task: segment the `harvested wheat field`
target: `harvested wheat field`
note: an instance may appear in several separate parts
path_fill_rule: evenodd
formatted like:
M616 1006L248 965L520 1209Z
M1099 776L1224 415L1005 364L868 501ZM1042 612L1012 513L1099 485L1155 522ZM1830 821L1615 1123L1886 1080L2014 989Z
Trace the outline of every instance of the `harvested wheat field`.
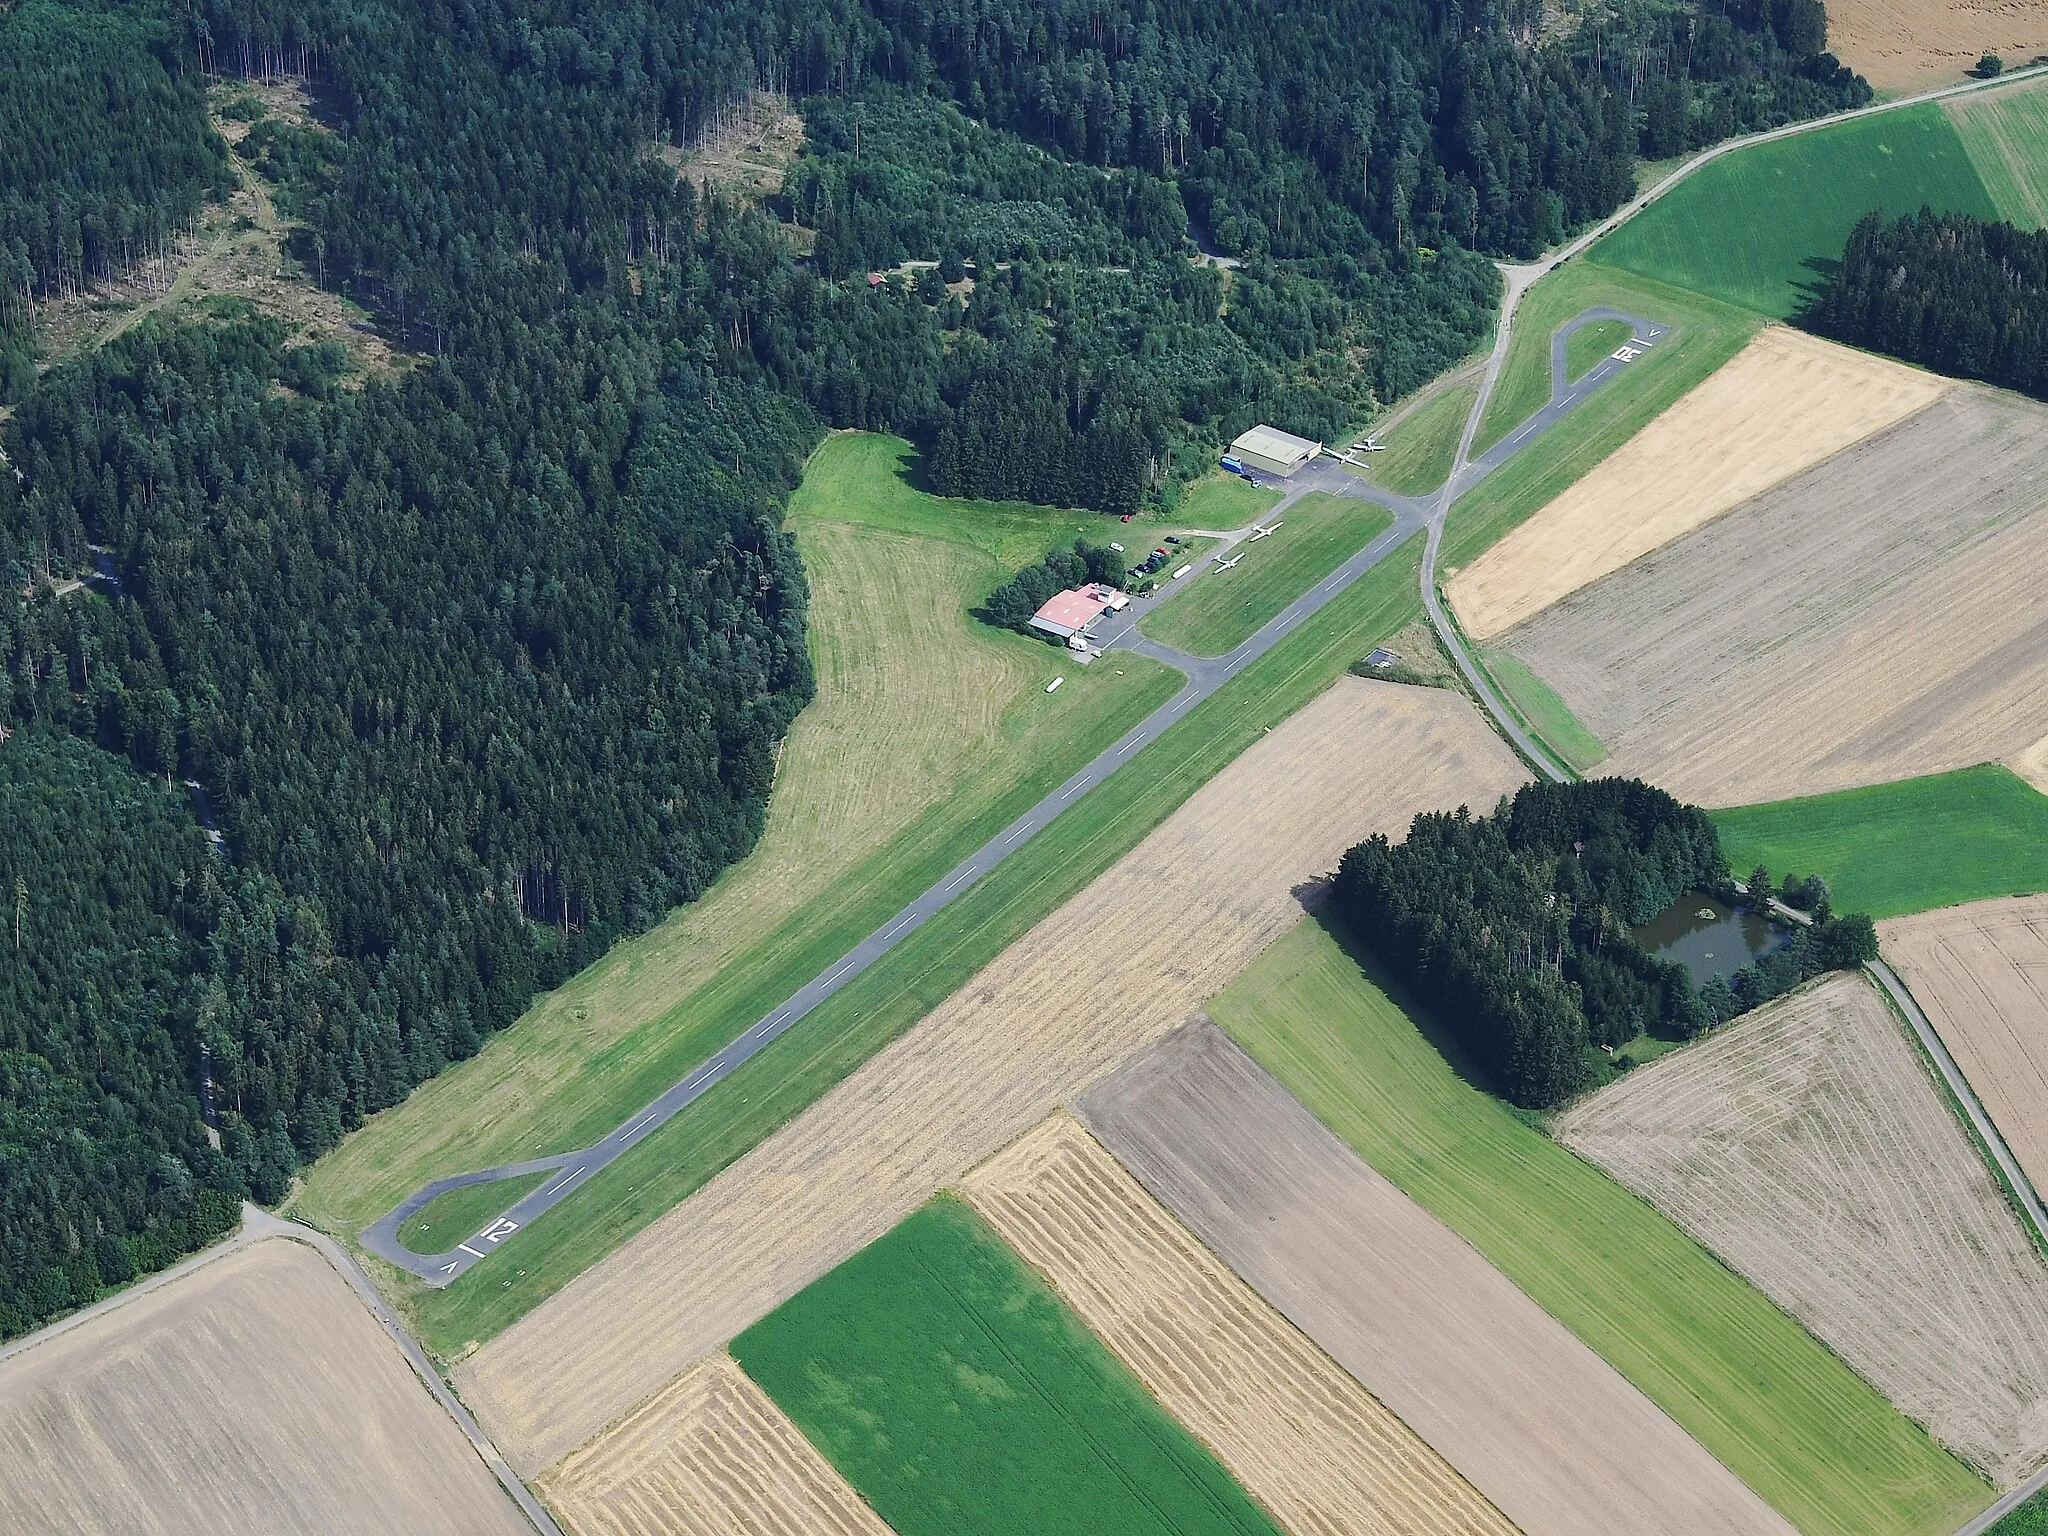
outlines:
M1652 1533L1790 1533L1790 1526L1638 1391L1454 1234L1363 1162L1206 1018L1177 1031L1082 1097L1076 1107L1083 1122L1162 1205L1531 1536L1648 1536Z
M1882 93L1907 94L1961 80L1986 51L2001 54L2009 68L2048 50L2048 9L2036 0L1828 0L1828 47L1842 62L1863 75Z
M0 1530L137 1533L227 1532L308 1533L410 1531L531 1536L531 1528L348 1285L314 1250L290 1239L267 1239L236 1248L0 1362Z
M1045 1274L1063 1298L1178 1420L1215 1451L1224 1465L1293 1535L1511 1533L1513 1526L1403 1423L1207 1251L1073 1119L1061 1113L964 1179L960 1190L1016 1251Z
M2007 766L2044 794L2048 794L2048 735L2006 761Z
M1937 376L1774 325L1582 479L1448 581L1445 591L1468 635L1488 641L1571 593L1739 506L1745 501L1935 402L1952 386Z
M516 1468L536 1470L577 1446L846 1257L880 1236L925 1200L1191 1012L1297 918L1294 887L1331 869L1344 848L1374 831L1400 832L1420 809L1490 804L1524 780L1523 769L1460 696L1345 679L1252 747L1132 851L821 1100L694 1196L486 1345L455 1371L468 1400Z
M1985 901L1882 922L1878 926L1882 952L1924 1010L2037 1193L2048 1190L2048 894Z
M1961 385L1926 410L1559 602L1507 635L1505 647L1543 678L1612 754L1602 771L1645 778L1692 802L1714 807L1767 802L1952 770L2021 753L2042 737L2048 685L2048 594L2037 574L2048 567L2048 408L2005 393Z
M600 1443L567 1459L537 1486L575 1536L889 1536L890 1529L731 1358L721 1353L698 1365L622 1423Z
M1663 1058L1579 1102L1558 1118L1558 1137L1664 1211L1806 1326L1939 1440L2005 1487L2018 1482L2048 1455L2048 1271L1897 1020L1866 976L1839 972L1772 1003L1697 1045Z

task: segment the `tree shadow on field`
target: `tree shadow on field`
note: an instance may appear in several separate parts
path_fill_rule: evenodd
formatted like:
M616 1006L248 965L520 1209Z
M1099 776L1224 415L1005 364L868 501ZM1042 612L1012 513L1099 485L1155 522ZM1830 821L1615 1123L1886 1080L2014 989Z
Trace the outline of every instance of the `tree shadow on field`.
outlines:
M1793 284L1800 299L1790 318L1791 323L1814 334L1822 334L1813 323L1813 317L1821 301L1841 271L1844 264L1840 258L1810 256L1802 260L1801 265L1810 276Z
M1410 990L1336 912L1333 903L1320 902L1308 909L1308 920L1316 923L1359 968L1367 981L1387 995L1390 1001L1411 1021L1428 1044L1436 1050L1459 1080L1512 1109L1489 1076L1477 1065L1435 1014Z

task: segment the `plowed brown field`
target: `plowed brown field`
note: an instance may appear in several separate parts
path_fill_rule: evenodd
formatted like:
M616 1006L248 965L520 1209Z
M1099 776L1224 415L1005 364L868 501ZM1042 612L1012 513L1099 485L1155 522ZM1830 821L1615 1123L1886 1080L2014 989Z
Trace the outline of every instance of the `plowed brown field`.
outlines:
M1498 635L1562 598L1940 399L1951 385L1942 378L1776 325L1761 332L1747 347L1587 475L1450 580L1444 588L1469 636L1482 642Z
M1299 916L1294 887L1331 869L1344 848L1373 831L1400 832L1420 809L1489 805L1524 779L1521 767L1463 699L1445 692L1345 680L1262 739L1120 861L782 1131L456 1368L465 1396L514 1465L531 1472L573 1449L818 1276L883 1233L929 1197L1191 1012Z
M1928 1016L2037 1193L2048 1192L2048 894L1986 901L1879 923L1880 948Z
M2035 0L1828 0L1828 46L1842 62L1866 76L1880 91L1905 94L1961 80L1985 51L2000 53L2010 67L2048 50L2048 9Z
M1805 1325L1938 1439L2004 1486L2018 1482L2048 1454L2048 1271L1895 1017L1867 977L1834 974L1779 1000L1698 1044L1637 1071L1573 1106L1556 1122L1559 1138L1671 1216Z
M226 1253L0 1362L0 1531L182 1536L199 1531L329 1535L336 1532L425 1532L531 1536L531 1528L368 1311L323 1258L297 1241L269 1238Z
M1506 636L1504 645L1555 689L1576 716L1612 753L1602 772L1645 778L1694 803L1722 806L1765 802L1939 772L2018 755L2042 737L2048 682L2048 546L2048 407L1973 386L1959 386L1929 408L1544 610Z
M1790 1536L1791 1527L1638 1391L1459 1238L1363 1162L1214 1026L1203 1019L1171 1035L1079 1099L1079 1117L1162 1205L1531 1536L1705 1536L1706 1532Z
M1201 1246L1076 1122L1062 1113L965 1178L960 1189L1013 1248L1048 1277L1060 1294L1177 1419L1211 1447L1244 1488L1269 1509L1293 1536L1509 1534L1514 1527L1392 1413Z
M726 1355L719 1354L695 1367L593 1446L569 1458L537 1485L575 1536L890 1536L890 1529L775 1405Z

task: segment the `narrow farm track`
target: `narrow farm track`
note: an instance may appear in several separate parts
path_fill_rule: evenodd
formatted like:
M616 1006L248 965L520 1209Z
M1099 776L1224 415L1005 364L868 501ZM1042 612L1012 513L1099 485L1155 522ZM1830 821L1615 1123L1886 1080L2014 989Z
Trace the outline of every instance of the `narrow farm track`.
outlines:
M1048 1120L962 1181L960 1190L1007 1242L1047 1277L1064 1299L1172 1414L1212 1448L1240 1483L1296 1536L1502 1536L1515 1528L1406 1425L1212 1255L1075 1121L1063 1114Z

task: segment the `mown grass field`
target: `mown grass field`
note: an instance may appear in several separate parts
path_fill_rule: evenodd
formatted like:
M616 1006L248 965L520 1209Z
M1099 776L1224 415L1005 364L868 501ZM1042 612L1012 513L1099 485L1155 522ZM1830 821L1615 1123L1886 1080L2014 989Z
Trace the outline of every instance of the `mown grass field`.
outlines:
M1228 531L1253 521L1280 499L1280 492L1258 487L1235 475L1218 470L1188 487L1179 505L1172 514L1173 521L1185 526ZM1135 539L1121 539L1137 554L1135 545L1147 535L1141 534Z
M1987 898L2048 891L2048 798L2001 765L1983 765L1961 771L1782 802L1711 812L1732 868L1748 871L1761 863L1776 878L1820 874L1829 885L1836 908L1884 919Z
M411 1252L431 1255L447 1251L464 1238L482 1229L488 1222L537 1187L550 1173L542 1173L452 1189L428 1203L400 1226L398 1238Z
M1944 107L2000 218L2024 228L2048 228L2048 82L2034 80L2005 89L1974 93L1944 102Z
M1573 769L1582 774L1593 769L1608 756L1605 746L1582 724L1556 692L1511 652L1490 648L1483 653L1484 665L1525 724Z
M1773 1305L1657 1212L1481 1089L1447 1040L1402 1009L1373 964L1312 918L1284 938L1209 1006L1215 1020L1368 1162L1459 1234L1617 1369L1808 1536L1938 1536L1990 1502L1991 1490Z
M1503 438L1549 400L1551 340L1557 330L1591 306L1611 305L1663 325L1668 331L1649 352L1459 500L1448 519L1442 557L1447 568L1466 564L1573 484L1741 350L1760 327L1756 316L1724 303L1579 258L1548 275L1525 296L1518 310L1508 358L1482 423L1476 452Z
M1421 496L1439 489L1447 478L1455 458L1458 442L1477 392L1471 387L1456 387L1443 390L1385 433L1386 452L1367 457L1366 480L1398 495Z
M1008 1536L1012 1533L1139 1536L1278 1536L1278 1527L981 1218L954 1199L942 1196L732 1341L732 1355L900 1536Z
M1794 316L1830 262L1838 262L1854 224L1872 210L1896 217L1924 206L1994 219L1998 214L1961 139L1940 105L1927 103L1740 150L1705 166L1593 247L1591 257L1604 264L1677 285L1777 318Z
M1189 588L1144 621L1143 632L1152 639L1196 655L1220 655L1233 649L1392 523L1392 514L1371 502L1317 492L1304 497L1286 510L1271 538L1240 544L1232 554L1243 560L1227 572L1204 566Z
M385 1267L379 1277L429 1346L447 1357L495 1334L703 1185L918 1020L1039 920L1122 856L1250 743L1319 693L1367 652L1420 618L1418 579L1421 540L1404 546L1125 766L893 951L702 1099L596 1176L486 1264L474 1268L445 1290L426 1290ZM785 993L816 971L793 968L778 979Z
M1576 382L1601 361L1631 339L1632 327L1622 321L1602 320L1584 326L1567 341L1567 381Z
M936 499L914 488L909 445L874 434L832 436L817 451L787 513L813 583L811 641L820 690L786 740L761 842L703 897L542 998L515 1025L372 1121L311 1169L300 1209L319 1225L348 1237L427 1179L588 1144L787 996L988 836L1175 692L1179 677L1137 656L1081 671L1042 641L983 625L968 613L998 582L1055 546L1106 526L1095 514ZM1073 673L1055 696L1042 690L1060 671Z

